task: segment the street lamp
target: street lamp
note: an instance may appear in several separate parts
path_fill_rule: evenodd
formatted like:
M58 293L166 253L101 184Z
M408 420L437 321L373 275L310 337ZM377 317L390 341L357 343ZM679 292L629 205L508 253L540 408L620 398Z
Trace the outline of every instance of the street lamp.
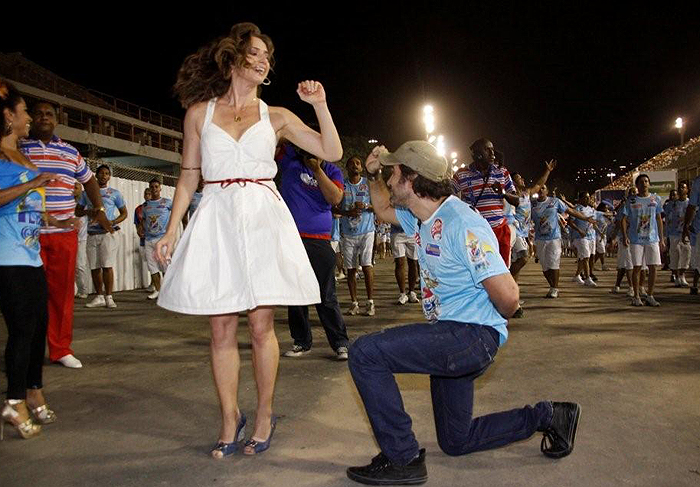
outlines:
M682 117L678 117L675 122L675 127L679 130L680 138L680 145L683 145L684 141L684 125Z
M613 179L616 175L616 173L612 172L610 172L606 175L610 178L610 182L613 183Z
M431 105L426 105L423 109L423 120L428 140L431 136L435 129L435 123L434 110Z

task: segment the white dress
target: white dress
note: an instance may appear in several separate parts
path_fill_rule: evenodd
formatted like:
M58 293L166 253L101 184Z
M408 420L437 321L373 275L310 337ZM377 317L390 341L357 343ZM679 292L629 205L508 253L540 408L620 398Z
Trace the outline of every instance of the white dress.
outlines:
M234 313L266 305L306 305L320 302L319 286L291 214L272 181L235 183L223 187L219 184L205 184L200 204L177 245L163 282L157 304L166 309L186 314L207 315ZM259 100L260 120L246 131L237 141L212 121L216 99L211 99L208 104L201 135L202 176L206 182L233 178L262 179L274 178L277 168L274 158L276 136L270 121L267 104Z

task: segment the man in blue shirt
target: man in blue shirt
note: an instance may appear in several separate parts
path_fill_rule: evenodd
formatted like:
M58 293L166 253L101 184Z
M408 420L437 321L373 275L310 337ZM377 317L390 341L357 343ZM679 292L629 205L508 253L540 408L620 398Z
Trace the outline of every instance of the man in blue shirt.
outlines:
M664 209L665 217L665 228L669 244L669 264L676 287L690 287L685 276L685 271L689 267L691 255L691 249L690 242L682 240L682 234L684 223L685 214L689 203L688 196L688 185L684 180L678 184L677 198L666 205Z
M333 205L340 203L343 197L343 175L341 170L333 164L324 161L289 143L284 143L276 156L282 177L281 194L294 219L321 291L321 302L315 306L329 343L338 360L347 360L349 342L346 328L337 299L336 282L334 272L336 261L335 253L330 243L333 220L331 209ZM290 333L294 341L292 349L284 353L284 357L299 357L309 352L312 346L312 337L308 306L288 306L288 318Z
M84 192L77 203L75 212L76 216L87 216L93 219L88 226L88 233L86 249L96 295L94 299L84 306L88 308L103 307L112 308L116 307L112 294L114 283L114 274L113 269L116 264L116 258L118 247L118 236L119 224L127 218L127 211L122 194L117 190L107 186L111 176L111 169L105 165L101 165L96 172L96 176L105 213L115 232L107 232L99 223L93 220L100 210L95 210Z
M161 183L156 177L149 182L149 187L151 191L151 199L145 202L143 206L143 215L142 226L144 235L146 240L145 249L147 263L153 285L155 289L147 298L153 300L158 299L161 281L161 272L164 273L166 268L162 266L154 254L157 242L165 233L172 209L172 201L167 198L161 198Z
M633 265L632 281L635 295L632 299L632 306L642 306L647 305L656 307L660 306L653 296L657 267L661 265L660 251L664 249L663 235L662 202L658 195L649 192L650 181L646 174L641 174L634 180L639 194L628 199L623 210L621 229L623 236L623 244L629 247ZM646 265L649 269L648 276L648 288L644 303L641 298L639 280L642 267Z
M685 216L683 232L683 240L691 242L691 260L690 267L695 269L693 280L693 284L690 289L690 293L694 295L698 295L698 279L700 275L700 242L700 238L696 238L700 230L700 212L697 210L700 205L700 175L693 181Z
M352 302L349 311L349 315L357 315L360 311L357 293L356 276L358 260L363 272L368 300L365 309L365 315L372 316L376 313L373 298L373 283L374 279L372 261L375 227L375 218L370 203L369 189L366 178L362 177L362 162L356 155L348 159L346 166L348 177L344 185L344 197L341 203L339 212L342 216L340 223L342 237L341 242L341 248L347 273L347 281Z
M425 450L420 448L411 429L411 420L406 412L393 373L429 373L438 444L448 455L460 455L501 446L530 437L536 431L544 431L546 439L540 448L547 455L558 459L572 452L580 411L578 404L543 401L533 406L472 418L474 380L486 370L507 338L507 320L518 307L519 290L499 253L498 242L488 222L466 204L452 195L447 161L426 141L409 141L392 154L377 146L368 157L366 163L373 207L380 219L401 226L407 235L415 235L420 263L423 312L429 322L395 327L361 337L351 346L349 368L363 402L381 452L369 465L349 468L346 475L354 481L369 484L418 484L426 481ZM390 166L392 174L386 185L378 175L381 165Z

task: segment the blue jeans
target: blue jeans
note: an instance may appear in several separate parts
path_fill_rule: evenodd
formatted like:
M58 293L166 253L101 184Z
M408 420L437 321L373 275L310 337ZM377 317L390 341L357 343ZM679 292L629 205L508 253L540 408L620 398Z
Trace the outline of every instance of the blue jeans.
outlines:
M407 465L418 453L419 447L411 428L411 418L405 411L393 373L421 373L430 375L431 392L438 444L447 455L460 455L501 446L530 437L537 431L546 429L552 421L552 407L550 402L540 402L535 405L472 418L473 400L473 381L489 367L498 351L499 335L493 328L450 321L440 321L435 324L413 324L388 329L361 337L354 342L349 352L349 368L366 410L376 439L383 453L396 464Z

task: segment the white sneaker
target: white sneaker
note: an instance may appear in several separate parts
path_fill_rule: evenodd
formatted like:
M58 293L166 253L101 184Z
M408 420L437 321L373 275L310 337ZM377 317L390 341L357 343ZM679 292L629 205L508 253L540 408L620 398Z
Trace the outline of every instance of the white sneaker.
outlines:
M403 293L401 293L398 298L398 304L403 305L405 305L408 301L409 299L407 294Z
M639 288L639 291L640 297L645 297L647 296L647 292L645 286L644 288L643 286Z
M571 281L580 285L584 285L584 281L581 277L580 275L576 275Z
M117 306L114 301L112 295L107 295L105 298L107 308L116 308Z
M551 298L558 298L558 289L556 288L551 288L550 290Z
M634 306L639 307L644 306L644 304L641 298L637 297L633 297L631 301L631 305Z
M346 347L339 347L336 351L336 359L339 361L344 361L348 360L348 348Z
M611 291L612 294L619 294L620 292L620 287L618 286L614 286Z
M292 349L288 351L283 354L285 357L291 357L293 358L300 357L310 352L310 349L304 349L302 346L294 344L296 345L293 345Z
M582 283L586 286L593 287L597 287L597 285L590 276Z
M374 316L375 314L375 306L373 300L368 300L366 306L365 310L365 314L368 316Z
M86 308L91 308L102 307L106 306L106 302L104 296L102 295L97 295L93 300L86 304L85 305Z
M64 366L68 368L82 368L82 363L76 358L71 354L70 354L58 359L58 361L57 362Z
M690 286L685 277L686 276L682 276L679 280L680 280L681 284L682 287L686 288L690 287Z
M159 295L159 291L158 290L154 290L152 293L147 296L147 299L152 300L153 300L157 299Z
M152 293L152 292L156 290L155 289L154 285L150 285L146 290L147 292Z
M646 305L654 307L658 307L661 305L655 299L652 295L647 295L644 300Z
M630 297L635 297L633 288L630 287L627 292L627 296Z
M79 293L75 295L75 298L80 299L85 299L89 296L87 295L89 294Z
M348 314L353 315L353 316L356 315L360 314L359 303L355 301L356 302L352 302L350 309L348 310Z
M339 281L347 278L345 274L341 272L336 276L336 280Z
M408 296L410 304L411 303L417 303L420 301L415 291L410 291Z

